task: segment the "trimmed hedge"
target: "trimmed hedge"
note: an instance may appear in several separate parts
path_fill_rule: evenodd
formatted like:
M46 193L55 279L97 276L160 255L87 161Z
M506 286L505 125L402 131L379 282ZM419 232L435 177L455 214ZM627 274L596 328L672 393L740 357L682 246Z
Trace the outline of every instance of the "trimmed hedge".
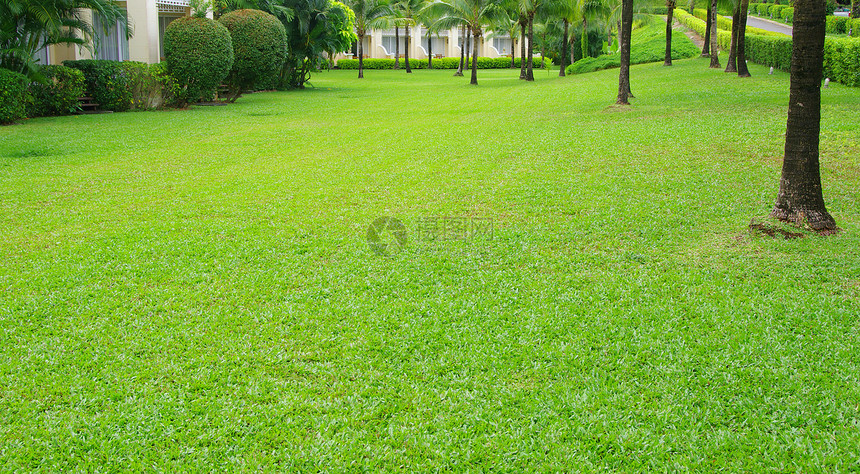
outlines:
M854 87L860 86L860 38L827 38L825 44L824 75L832 80ZM746 56L749 61L762 65L790 72L792 49L792 38L785 35L760 35L751 33L752 28L748 28L746 38ZM679 22L704 36L705 22L682 11L675 14ZM724 31L718 31L718 41L725 50L730 46L731 36L730 32Z
M45 82L30 82L27 103L27 117L33 117L67 115L73 114L80 110L79 103L79 98L84 95L86 89L84 75L80 70L58 65L49 65L39 67L39 73L44 78Z
M9 124L25 117L26 109L27 86L29 81L26 76L0 67L0 124Z
M664 61L665 57L665 23L653 22L632 32L630 65ZM566 74L578 74L619 67L620 63L620 53L615 53L594 58L590 57L579 60L566 68ZM673 35L672 48L672 59L684 59L697 56L700 52L699 48L688 38L684 34Z
M770 19L779 19L781 18L780 14L783 9L787 8L787 6L774 4L776 5L771 5L768 11Z
M493 58L479 57L477 65L479 69L505 69L510 68L511 58L507 57ZM394 59L384 58L369 58L363 60L363 69L368 70L393 69ZM459 66L460 57L445 57L447 58L433 59L433 69L457 69ZM359 59L340 59L337 63L337 68L347 70L358 70ZM412 69L428 69L428 59L411 59L409 64ZM537 57L533 59L533 67L540 68L543 64L541 58ZM515 68L519 68L521 63L521 58L515 58Z
M178 101L180 105L206 100L211 100L215 97L216 89L224 80L232 69L234 60L233 47L229 31L224 25L208 18L182 17L171 22L164 33L164 48L168 71L179 84L181 91Z
M793 22L794 7L787 7L781 11L780 16L783 22L787 23L788 24L792 24Z
M230 85L239 91L246 90L273 89L277 86L280 71L285 62L287 50L287 39L284 25L274 16L259 10L244 9L231 12L218 19L230 32L233 48L234 58L233 67L229 76Z
M83 74L86 86L86 94L99 104L100 109L120 112L130 110L133 104L133 97L128 85L128 76L125 63L111 60L76 60L72 61L64 61L63 64L68 67L80 70Z
M849 17L842 17L830 16L826 18L826 33L831 34L847 34L848 30Z

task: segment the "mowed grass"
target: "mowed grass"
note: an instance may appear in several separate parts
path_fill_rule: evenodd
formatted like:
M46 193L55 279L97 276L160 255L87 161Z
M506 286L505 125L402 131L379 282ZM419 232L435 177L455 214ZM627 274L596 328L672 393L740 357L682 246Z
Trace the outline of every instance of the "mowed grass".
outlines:
M562 78L538 69L535 84L518 81L518 71L479 71L479 88L447 71L368 71L360 82L353 71L318 73L308 91L250 94L229 107L39 119L0 129L0 465L10 470L512 471L675 470L706 471L846 471L860 469L860 352L858 346L860 303L860 90L833 84L823 91L822 174L826 203L844 232L832 237L785 240L749 235L749 219L769 213L778 189L787 107L788 75L751 65L752 80L708 69L706 58L632 67L633 108L614 108L618 70ZM418 222L436 217L488 218L494 223L492 236L433 242L417 238ZM396 216L407 226L409 244L386 258L373 253L366 241L367 227L379 216Z

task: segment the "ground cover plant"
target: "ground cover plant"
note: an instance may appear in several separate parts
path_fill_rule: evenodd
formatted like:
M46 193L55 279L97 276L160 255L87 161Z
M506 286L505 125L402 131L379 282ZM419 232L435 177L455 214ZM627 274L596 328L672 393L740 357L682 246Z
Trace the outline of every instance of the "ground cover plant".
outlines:
M478 89L444 71L368 71L361 81L352 70L319 73L306 91L249 94L230 107L196 107L183 111L40 118L0 129L0 429L0 464L11 470L362 470L539 471L600 470L849 471L858 467L860 248L860 92L832 82L822 95L822 177L827 205L843 232L827 238L775 239L747 233L750 218L770 213L778 190L789 75L751 64L752 80L707 69L707 58L632 67L633 107L615 109L617 70L568 77L537 70L534 84L517 80L517 70L483 70ZM366 241L370 224L383 215L399 218L407 230L407 245L378 256ZM443 217L492 220L492 234L428 241L427 226Z

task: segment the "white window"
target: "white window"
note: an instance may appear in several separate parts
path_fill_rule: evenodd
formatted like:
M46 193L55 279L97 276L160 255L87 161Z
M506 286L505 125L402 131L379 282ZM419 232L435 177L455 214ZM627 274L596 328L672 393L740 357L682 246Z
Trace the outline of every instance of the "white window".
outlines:
M181 16L159 16L159 55L161 59L165 56L164 49L164 34L168 25Z
M432 51L428 47L428 39L426 33L422 38L421 45L425 53L431 52L434 56L445 53L446 38L439 38L434 35L432 37L432 43L430 44L432 47Z
M115 22L106 23L98 14L94 14L93 21L93 25L95 32L95 39L96 59L124 61L129 59L128 40L126 36L122 19Z
M385 50L388 55L393 55L396 53L395 44L395 36L393 35L389 36L387 35L382 37L382 46ZM399 36L399 52L401 55L405 55L405 39L402 33Z
M499 54L503 55L507 55L512 54L512 42L510 38L501 37L493 38L493 42L492 46L496 49Z

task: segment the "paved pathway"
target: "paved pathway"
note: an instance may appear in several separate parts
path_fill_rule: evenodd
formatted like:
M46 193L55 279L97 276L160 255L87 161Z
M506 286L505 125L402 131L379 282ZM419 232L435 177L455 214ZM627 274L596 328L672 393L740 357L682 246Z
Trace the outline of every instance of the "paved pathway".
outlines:
M762 29L768 31L780 33L790 36L792 35L792 26L767 19L756 17L749 15L747 22L747 26Z

